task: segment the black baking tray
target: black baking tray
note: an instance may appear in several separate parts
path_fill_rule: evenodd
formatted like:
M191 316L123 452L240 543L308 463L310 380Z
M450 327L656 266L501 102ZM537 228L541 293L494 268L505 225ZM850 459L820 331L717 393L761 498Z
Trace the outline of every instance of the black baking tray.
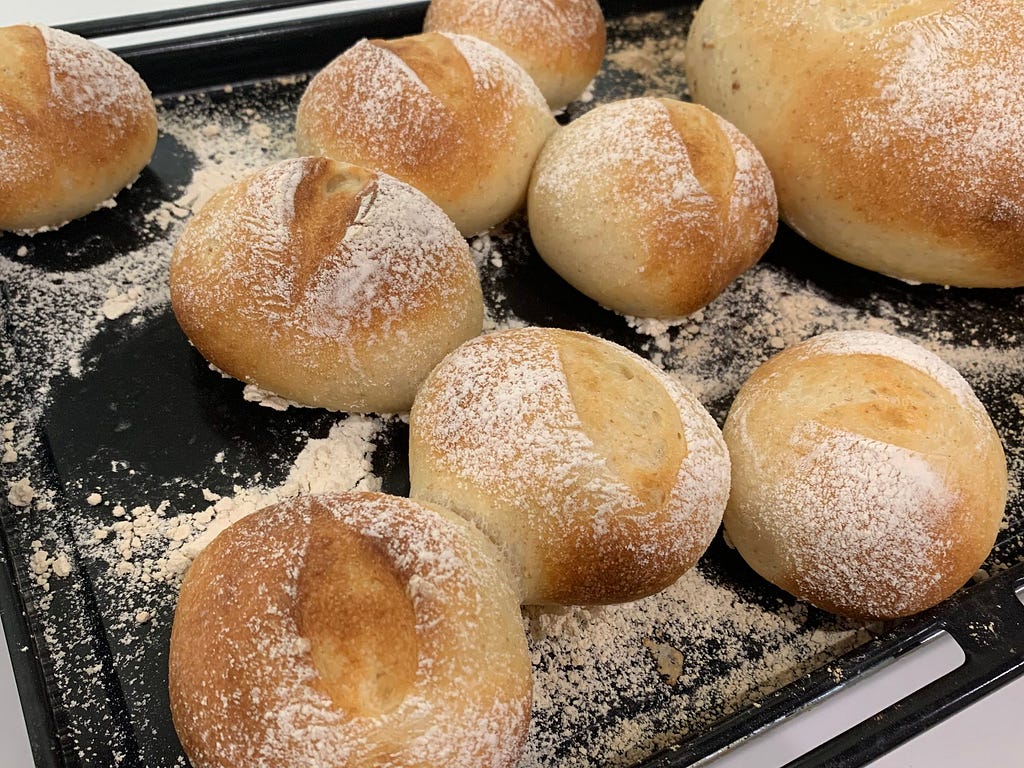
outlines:
M322 436L338 416L317 410L270 411L242 401L239 384L213 374L185 340L166 306L150 308L138 324L121 319L103 325L83 352L84 372L70 376L47 358L45 336L34 335L30 296L43 281L50 290L162 236L144 216L187 184L196 156L165 132L152 162L135 186L118 197L118 205L34 238L0 235L0 295L4 388L0 422L28 423L30 452L3 468L6 481L28 476L36 489L52 489L51 509L26 511L3 502L0 606L38 766L157 766L186 764L167 714L165 663L173 595L165 601L165 611L138 631L142 652L124 655L110 630L113 597L89 555L75 548L74 516L89 513L82 499L102 475L107 494L119 489L138 500L162 498L178 477L195 477L197 486L228 487L237 475L211 470L210 457L228 448L249 477L278 478L297 451L296 437ZM964 371L989 409L1007 448L1012 475L1006 523L986 568L991 574L925 614L892 625L864 627L866 640L722 717L714 713L666 748L648 747L635 764L661 768L690 766L807 708L943 630L952 634L966 654L965 665L793 762L794 766L858 766L867 762L1024 671L1024 610L1013 593L1024 583L1024 509L1021 496L1024 407L1019 380L982 375ZM296 104L306 76L361 37L391 37L420 31L425 2L353 12L120 49L168 111L198 95L214 110L246 109L286 115ZM833 260L783 227L760 268L860 319L873 317L873 306L898 306L911 336L935 333L951 343L996 347L1004 357L1024 356L1024 297L1021 290L962 290L908 285ZM503 269L481 275L492 312L534 324L576 328L604 336L646 354L658 352L631 324L575 292L542 264L533 250L521 216L500 229ZM644 37L676 33L657 48L662 59L680 65L667 46L679 45L695 3L604 2L612 45L630 37L642 53ZM236 3L68 26L85 36L103 36L296 5L281 1ZM764 605L792 606L793 601L757 578L719 536L698 566L707 578ZM572 104L559 119L567 122L602 101L642 94L654 78L684 99L686 90L648 67L605 67L594 88L594 100ZM407 493L406 428L399 418L385 421L372 461L386 492ZM41 585L29 565L35 541L67 541L72 574ZM740 378L704 402L721 423ZM738 310L732 333L750 332L754 317ZM136 470L111 479L110 466L128 456ZM828 626L832 618L808 607L806 624ZM722 356L730 356L731 334L715 339ZM811 316L802 332L812 336L822 325ZM761 359L776 350L765 338Z

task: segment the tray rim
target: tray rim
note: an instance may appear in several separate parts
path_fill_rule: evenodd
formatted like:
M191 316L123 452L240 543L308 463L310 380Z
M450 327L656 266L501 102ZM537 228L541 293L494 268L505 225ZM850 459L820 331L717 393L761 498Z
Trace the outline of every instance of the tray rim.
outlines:
M935 608L913 617L825 665L770 693L755 706L748 705L639 763L633 768L683 768L708 759L796 714L891 659L909 652L940 630L949 631L968 655L964 665L788 764L785 768L855 768L881 755L1024 673L1024 646L1014 646L1013 639L1024 639L1024 613L1015 593L1024 587L1024 560L979 583L969 584ZM191 36L113 49L139 72L157 99L207 89L227 83L238 84L314 72L345 47L336 34L359 29L355 38L417 32L430 0L411 0L403 4L273 23L265 26ZM43 659L20 648L36 646L24 598L18 587L25 577L18 573L6 528L0 524L0 612L36 765L51 768L73 764L61 749ZM331 0L234 0L225 3L58 26L83 37L98 37L287 8L318 5ZM1001 618L1016 632L1001 643L971 644L959 630L976 618L992 619L990 599L1004 597L1011 607ZM673 0L600 0L606 15L620 16L679 7ZM270 42L277 55L257 57L243 55L256 50L266 54ZM174 66L179 57L189 62L185 72ZM842 682L836 684L832 669L842 670ZM229 76L241 66L247 68L243 77ZM5 514L15 513L6 499L2 500ZM956 610L973 611L966 617L956 617Z

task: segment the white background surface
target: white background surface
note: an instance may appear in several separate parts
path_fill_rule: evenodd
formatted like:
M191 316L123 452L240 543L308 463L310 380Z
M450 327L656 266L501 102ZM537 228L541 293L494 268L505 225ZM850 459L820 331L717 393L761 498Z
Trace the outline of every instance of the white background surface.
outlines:
M1024 764L1024 678L1020 678L871 764L870 768L1021 768ZM807 722L804 718L785 729L775 729L748 747L737 750L712 764L718 768L777 768L819 741L824 734L837 733L925 681L956 665L963 656L947 646L881 672L847 691L812 711ZM27 21L56 24L193 5L192 0L53 0L1 0L0 5L0 25ZM0 764L5 768L32 765L9 659L0 646ZM311 15L322 15L343 7L387 5L389 0L353 0L314 6ZM301 15L301 9L275 14L272 19Z

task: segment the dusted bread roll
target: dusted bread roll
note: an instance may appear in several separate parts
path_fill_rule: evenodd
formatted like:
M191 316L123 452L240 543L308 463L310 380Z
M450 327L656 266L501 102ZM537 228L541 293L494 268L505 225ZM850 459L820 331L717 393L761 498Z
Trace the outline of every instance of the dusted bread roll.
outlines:
M227 374L302 404L355 412L401 412L409 409L417 386L437 362L460 343L482 331L483 304L479 279L466 242L443 212L415 189L386 175L324 158L301 158L281 162L249 176L217 193L189 222L173 252L170 270L171 303L179 324L202 355Z
M757 261L772 242L777 228L777 208L771 176L755 147L730 124L701 107L670 99L640 98L601 105L564 128L547 143L535 167L529 189L528 216L530 234L540 256L571 285L608 308L625 314L649 317L676 317L690 314L717 297L731 281Z
M492 45L467 36L430 33L393 40L363 40L336 58L311 80L298 106L296 136L301 153L320 154L386 172L420 189L450 216L464 236L479 233L504 220L523 204L531 168L545 140L557 126L540 92L525 71Z
M686 47L686 71L693 98L735 123L759 147L775 177L782 219L828 253L869 269L908 280L963 286L999 287L1024 285L1024 188L1020 170L1024 165L1024 4L1016 0L904 0L705 0L694 20Z
M227 528L197 557L183 581L172 628L169 658L169 686L173 724L194 768L238 768L242 766L331 766L335 768L510 768L517 764L525 741L531 710L531 667L519 606L498 552L479 532L450 513L384 494L353 493L296 498L258 511Z
M647 361L617 345L579 332L527 327L478 337L453 352L432 372L417 395L410 417L411 497L442 505L474 522L503 549L519 578L523 603L595 604L633 600L667 587L694 564L717 532L729 490L729 459L717 425L695 398Z
M758 368L740 389L723 429L732 459L732 490L725 516L725 530L740 553L758 573L781 588L828 611L864 619L890 619L915 613L938 603L966 583L989 554L1000 525L1007 494L1007 468L1000 440L985 410L961 376L933 354L906 340L874 332L836 332L818 336L788 349Z
M603 13L597 0L520 0L513 2L498 0L431 0L424 22L424 30L470 35L486 41L501 49L526 70L538 86L552 109L558 109L582 95L599 70L605 52L606 30Z
M154 103L144 82L130 66L113 53L76 35L42 26L20 25L0 28L0 230L27 232L56 227L96 209L136 179L151 157L157 139L157 121Z

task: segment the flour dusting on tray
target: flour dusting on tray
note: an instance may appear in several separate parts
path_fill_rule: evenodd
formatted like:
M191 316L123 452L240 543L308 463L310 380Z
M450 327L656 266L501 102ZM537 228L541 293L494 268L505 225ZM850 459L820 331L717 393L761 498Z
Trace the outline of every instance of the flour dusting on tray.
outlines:
M6 329L0 339L0 376L8 394L0 405L5 526L41 658L52 681L61 739L84 765L184 766L167 714L166 652L178 583L194 555L226 524L263 505L306 491L385 488L401 473L402 419L329 414L315 409L272 410L244 400L242 385L210 371L175 330L166 286L169 254L185 222L217 189L251 171L294 154L293 117L305 80L294 78L163 100L158 109L162 135L154 164L125 201L64 230L27 239L0 236L0 311ZM698 567L660 594L626 605L523 610L535 674L534 717L522 768L626 767L860 645L880 628L826 615L761 583L719 537ZM1024 359L1020 327L1024 298L1017 294L955 292L879 279L867 302L852 296L848 283L864 279L857 269L842 265L840 279L800 257L767 258L696 314L670 322L616 316L577 296L538 262L521 217L470 241L485 291L488 330L538 324L574 327L607 336L650 358L695 393L721 423L739 384L765 359L790 344L827 330L866 329L896 333L918 342L960 370L986 403L1006 441L1011 483L1011 525L1018 525L1024 461ZM650 94L683 96L680 61L688 10L611 22L611 52L594 85L594 101L569 105L566 120L608 99ZM98 247L86 237L99 217L126 217L121 240ZM66 392L104 405L89 417L92 432L71 431L77 419ZM181 414L159 412L159 398L146 400L148 387L178 393ZM1020 558L998 545L984 570L994 574ZM120 453L118 435L134 435L144 454ZM120 396L152 404L153 413L132 412ZM782 232L779 249L799 251L797 237ZM195 457L186 474L175 463L184 455ZM67 233L79 233L73 251L62 247ZM1005 316L992 318L988 303L1006 307ZM193 427L193 419L211 427L213 436Z

